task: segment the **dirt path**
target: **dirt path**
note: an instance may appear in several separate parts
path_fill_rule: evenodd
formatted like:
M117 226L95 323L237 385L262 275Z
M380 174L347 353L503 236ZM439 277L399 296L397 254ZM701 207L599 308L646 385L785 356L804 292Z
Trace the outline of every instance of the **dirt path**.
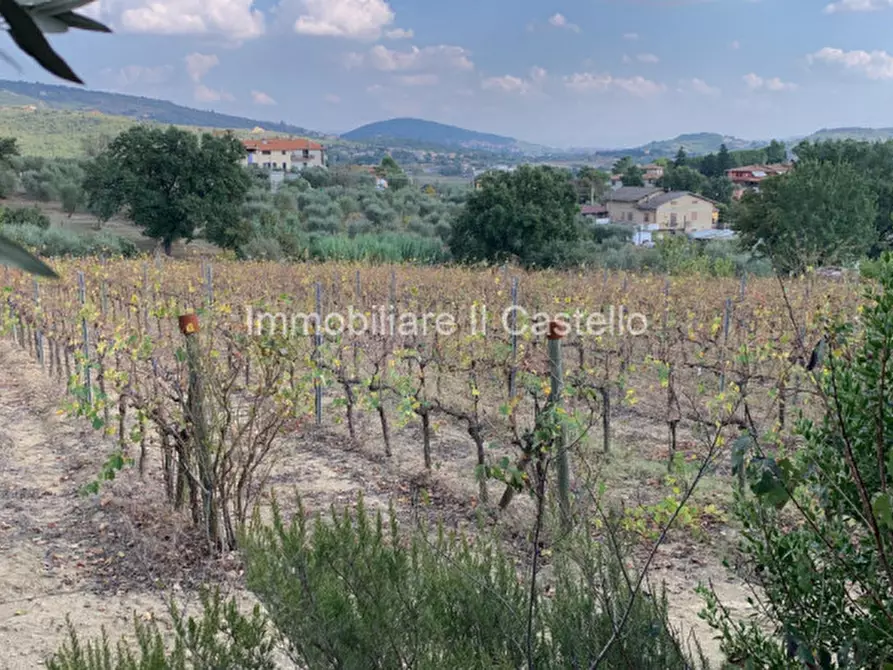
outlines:
M97 634L103 624L110 632L129 627L134 612L156 614L165 611L163 599L156 593L129 593L114 597L90 592L86 568L93 562L104 559L102 549L77 540L77 528L71 526L96 503L77 494L78 487L95 475L110 448L84 422L68 420L58 414L61 390L42 375L38 366L6 340L0 343L0 650L0 667L10 670L24 670L42 666L45 656L55 649L65 634L65 617L69 613L84 633Z

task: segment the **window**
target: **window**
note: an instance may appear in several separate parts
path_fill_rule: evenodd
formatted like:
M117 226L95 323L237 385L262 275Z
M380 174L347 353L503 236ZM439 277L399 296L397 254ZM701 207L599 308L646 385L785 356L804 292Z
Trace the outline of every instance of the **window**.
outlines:
M696 222L698 219L698 213L697 211L693 211L691 215L691 220L692 222Z
M626 215L626 221L631 222L633 219L633 213L631 212L627 212Z
M644 221L645 223L649 223L650 221L650 214L647 212L645 212L644 215Z
M676 228L677 224L677 214L675 213L671 213L670 216L670 227Z
M308 159L310 157L310 153L309 150L305 149L304 151L303 149L303 157L304 159Z
M286 151L282 150L284 151L281 151L281 155L284 155L282 156L286 155Z
M263 150L262 153L264 155L271 155L271 151L269 150Z

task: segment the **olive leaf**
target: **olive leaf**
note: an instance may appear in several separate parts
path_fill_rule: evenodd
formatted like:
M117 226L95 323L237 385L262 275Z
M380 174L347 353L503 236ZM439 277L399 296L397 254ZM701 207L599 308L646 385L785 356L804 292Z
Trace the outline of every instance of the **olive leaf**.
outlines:
M30 273L45 277L54 278L58 278L56 272L45 263L18 244L2 235L0 235L0 264L20 269Z
M73 71L70 67L52 48L35 21L29 13L14 0L0 0L0 14L7 23L9 32L14 42L26 53L37 61L44 69L57 76L68 81L82 84L83 82Z

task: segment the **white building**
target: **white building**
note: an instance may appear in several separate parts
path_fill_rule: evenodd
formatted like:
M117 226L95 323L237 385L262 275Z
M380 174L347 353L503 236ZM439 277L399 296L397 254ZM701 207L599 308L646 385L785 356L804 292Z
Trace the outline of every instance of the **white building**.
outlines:
M270 138L272 139L242 140L247 152L245 165L253 165L274 170L289 171L293 168L302 169L313 167L326 167L324 146L310 140L302 138Z

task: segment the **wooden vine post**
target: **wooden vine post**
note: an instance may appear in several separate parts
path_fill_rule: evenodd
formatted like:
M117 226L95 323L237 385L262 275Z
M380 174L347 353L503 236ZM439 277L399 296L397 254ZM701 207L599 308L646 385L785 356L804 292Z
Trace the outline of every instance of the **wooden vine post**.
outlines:
M549 405L558 411L562 406L563 384L562 340L566 333L565 327L561 326L558 321L552 321L549 326L548 341L548 351L550 367L550 388ZM562 419L556 453L559 505L562 529L568 531L571 525L570 496L570 469L568 449L568 439L566 425Z
M184 314L179 317L179 328L185 339L185 349L188 372L187 416L190 424L192 442L201 490L203 513L207 538L212 545L217 543L219 536L217 506L211 461L208 424L205 411L201 369L201 358L200 345L197 335L200 328L198 316L194 314Z

